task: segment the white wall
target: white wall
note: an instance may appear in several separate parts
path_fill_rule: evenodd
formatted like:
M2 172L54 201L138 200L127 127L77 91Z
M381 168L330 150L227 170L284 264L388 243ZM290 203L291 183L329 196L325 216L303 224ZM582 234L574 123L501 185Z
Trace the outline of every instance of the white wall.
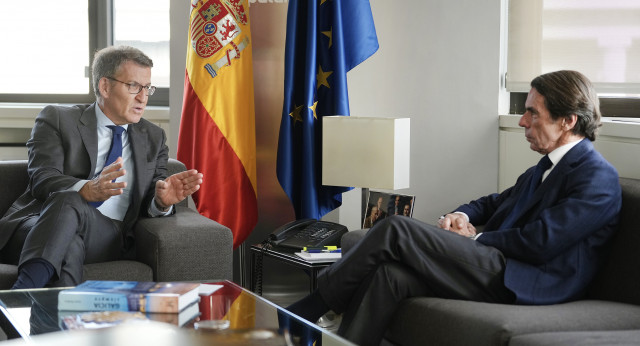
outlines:
M171 63L170 74L170 128L168 142L171 157L175 159L177 150L177 143L182 106L182 102L184 87L184 82L186 63L187 41L189 25L190 2L182 0L170 0L170 59Z
M351 115L410 117L412 129L411 138L411 188L397 192L416 195L414 218L433 223L438 216L476 197L496 191L498 166L498 107L499 101L501 0L431 0L402 1L372 0L371 4L380 45L379 51L349 73ZM357 213L352 210L346 217L343 210L340 216L341 222L352 226L356 221L344 219ZM361 198L348 196L349 203L359 203Z

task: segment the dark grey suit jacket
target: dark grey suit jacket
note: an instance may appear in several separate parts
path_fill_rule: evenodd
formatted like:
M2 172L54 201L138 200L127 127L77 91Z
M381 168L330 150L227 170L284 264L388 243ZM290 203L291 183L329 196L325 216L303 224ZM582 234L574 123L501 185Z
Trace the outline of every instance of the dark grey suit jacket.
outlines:
M0 221L0 250L5 245L19 225L27 218L39 215L44 201L52 193L69 189L80 180L92 179L96 164L98 145L97 134L96 103L89 105L63 106L46 106L37 117L30 139L27 143L29 154L28 172L30 179L28 190L16 200ZM160 127L142 118L138 123L129 125L128 132L135 172L135 181L132 187L131 203L123 221L125 232L125 247L131 246L133 240L132 227L140 215L147 215L149 206L155 193L155 182L160 179L165 179L167 174L168 148L165 143L166 135Z

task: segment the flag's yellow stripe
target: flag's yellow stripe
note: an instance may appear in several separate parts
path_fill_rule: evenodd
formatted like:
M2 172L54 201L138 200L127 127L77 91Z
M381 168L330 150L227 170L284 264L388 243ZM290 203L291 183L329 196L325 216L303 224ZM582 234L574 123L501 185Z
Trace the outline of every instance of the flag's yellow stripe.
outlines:
M211 65L227 56L228 45L209 58L201 58L194 52L192 48L188 46L187 63L186 69L194 91L211 117L240 159L255 190L257 191L255 124L253 89L252 54L249 24L245 25L238 23L242 33L233 40L238 47L244 39L250 44L240 51L240 58L231 58L231 66L225 66L219 69L216 76L212 77L205 67L207 64ZM192 12L192 16L197 15L197 10Z

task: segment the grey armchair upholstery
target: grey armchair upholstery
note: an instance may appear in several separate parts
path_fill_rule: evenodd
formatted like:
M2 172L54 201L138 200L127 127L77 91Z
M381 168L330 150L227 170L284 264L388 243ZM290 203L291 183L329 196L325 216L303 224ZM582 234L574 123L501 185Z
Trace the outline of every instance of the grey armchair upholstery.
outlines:
M230 229L201 215L187 206L187 199L176 206L176 215L159 218L142 218L135 224L136 250L136 260L124 260L84 265L83 280L171 281L198 281L232 279L232 249L233 239ZM0 176L2 180L0 187L0 215L3 215L17 197L24 192L28 185L27 160L18 161L0 161ZM10 288L17 278L17 265L0 264L0 289ZM169 175L186 169L183 163L171 158L168 163Z

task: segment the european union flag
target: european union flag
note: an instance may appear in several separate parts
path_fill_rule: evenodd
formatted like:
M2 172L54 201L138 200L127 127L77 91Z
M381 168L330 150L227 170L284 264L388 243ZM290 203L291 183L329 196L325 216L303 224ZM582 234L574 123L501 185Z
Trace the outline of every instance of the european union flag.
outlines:
M284 103L279 138L277 169L278 180L293 204L297 218L319 218L342 204L342 193L352 188L346 187L323 186L321 182L322 116L349 115L347 80L346 73L373 54L379 48L369 0L289 0L285 55Z

